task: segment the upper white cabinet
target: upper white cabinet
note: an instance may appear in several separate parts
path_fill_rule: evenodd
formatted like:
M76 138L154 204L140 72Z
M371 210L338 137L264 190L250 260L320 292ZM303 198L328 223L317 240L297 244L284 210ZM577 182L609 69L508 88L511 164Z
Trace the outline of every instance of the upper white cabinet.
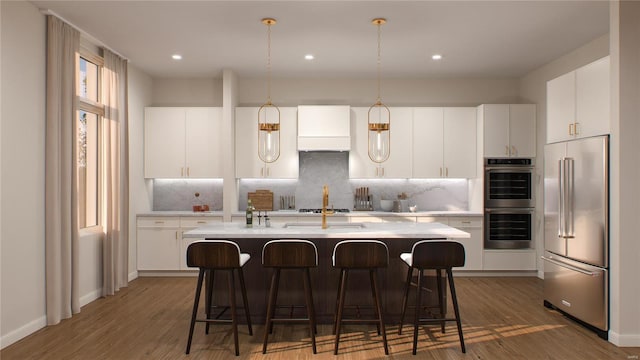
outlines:
M413 178L474 178L476 174L476 108L470 107L429 107L427 108L414 108L413 129Z
M222 172L220 128L222 120L221 108L194 108L172 107L147 107L145 111L145 178L219 178L223 176Z
M368 107L351 107L351 150L349 154L349 177L365 179L374 178L411 178L412 174L411 162L412 154L412 148L411 143L413 108L407 107L390 107L391 116L390 133L390 155L388 160L379 164L372 161L368 155Z
M297 134L297 107L280 107L280 156L274 163L263 163L258 156L258 107L236 107L235 130L236 172L236 178L270 178L297 179L299 166L298 153L296 144ZM273 107L266 111L276 111Z
M484 157L536 157L535 137L536 129L535 125L536 113L536 108L534 104L485 104L478 107L478 122L483 128Z
M610 96L609 92L610 76L610 60L608 56L547 82L547 143L551 143L565 140L606 134L610 133Z

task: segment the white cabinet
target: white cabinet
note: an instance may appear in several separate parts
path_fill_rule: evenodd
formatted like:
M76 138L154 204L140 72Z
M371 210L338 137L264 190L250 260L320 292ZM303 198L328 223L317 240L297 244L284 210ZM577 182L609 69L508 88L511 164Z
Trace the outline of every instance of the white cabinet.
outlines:
M449 226L459 229L466 232L470 233L470 238L466 239L455 239L465 247L465 266L455 269L464 270L483 270L483 230L482 232L483 221L483 217L449 217Z
M535 121L536 117L536 108L534 104L485 104L478 107L478 122L483 128L484 157L536 157L535 137L536 131Z
M208 217L139 217L137 220L137 267L139 271L165 271L194 270L186 266L186 250L189 244L199 239L193 238L182 238L183 232L214 222L222 222L222 216Z
M179 219L175 218L165 218L161 217L153 218L146 218L139 218L137 222L137 264L138 270L178 270L180 266L180 261L178 255L180 251L179 228Z
M476 174L476 109L469 107L434 108L414 108L413 129L413 178L474 178Z
M351 150L349 154L349 177L361 179L378 178L411 178L412 174L411 162L412 154L411 140L413 109L408 107L390 107L391 118L390 131L390 155L388 160L379 164L372 161L368 155L368 107L351 107Z
M610 64L608 56L547 82L547 143L606 134L610 133Z
M221 120L221 108L180 108L150 107L145 109L145 178L222 178L222 154L220 134Z
M297 107L280 107L280 156L274 163L263 163L258 156L258 107L236 107L235 132L236 170L236 178L270 178L297 179L299 166L298 153L296 144L297 134ZM266 111L276 111L273 107Z
M507 271L531 271L536 270L536 253L535 249L523 249L519 250L484 250L483 261L483 269L485 270L500 271L498 270Z

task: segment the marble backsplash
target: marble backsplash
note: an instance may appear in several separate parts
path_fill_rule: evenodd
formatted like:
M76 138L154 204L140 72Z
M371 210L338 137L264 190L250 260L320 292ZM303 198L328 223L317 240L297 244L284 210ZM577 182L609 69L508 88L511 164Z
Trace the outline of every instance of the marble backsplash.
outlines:
M322 185L328 185L330 194L329 204L335 208L353 209L356 188L368 186L372 199L374 210L380 210L380 199L394 200L401 193L407 194L408 205L416 205L419 211L465 211L469 209L469 187L467 179L348 179L348 152L300 152L299 178L295 180L273 179L240 179L239 184L239 210L245 210L247 201L247 193L260 189L268 189L274 193L274 210L280 210L280 196L295 196L295 208L320 208L322 203ZM168 210L190 210L195 200L194 193L199 192L203 203L209 205L211 210L222 210L222 179L209 180L181 179L173 180L155 179L154 184L154 194L153 209L157 211Z

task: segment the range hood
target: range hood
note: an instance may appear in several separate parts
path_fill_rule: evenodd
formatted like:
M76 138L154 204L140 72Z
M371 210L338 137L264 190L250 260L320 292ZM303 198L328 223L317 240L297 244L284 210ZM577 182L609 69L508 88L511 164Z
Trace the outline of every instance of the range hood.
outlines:
M299 151L349 151L351 143L350 136L350 106L306 105L299 105L297 114L298 120L298 139L297 143Z

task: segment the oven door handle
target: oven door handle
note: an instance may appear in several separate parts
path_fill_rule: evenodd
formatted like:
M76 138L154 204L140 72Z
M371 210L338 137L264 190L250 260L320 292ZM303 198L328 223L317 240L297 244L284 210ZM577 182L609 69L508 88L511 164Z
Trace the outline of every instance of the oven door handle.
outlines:
M488 213L498 213L517 214L525 214L532 213L536 210L533 208L485 208L485 212Z

